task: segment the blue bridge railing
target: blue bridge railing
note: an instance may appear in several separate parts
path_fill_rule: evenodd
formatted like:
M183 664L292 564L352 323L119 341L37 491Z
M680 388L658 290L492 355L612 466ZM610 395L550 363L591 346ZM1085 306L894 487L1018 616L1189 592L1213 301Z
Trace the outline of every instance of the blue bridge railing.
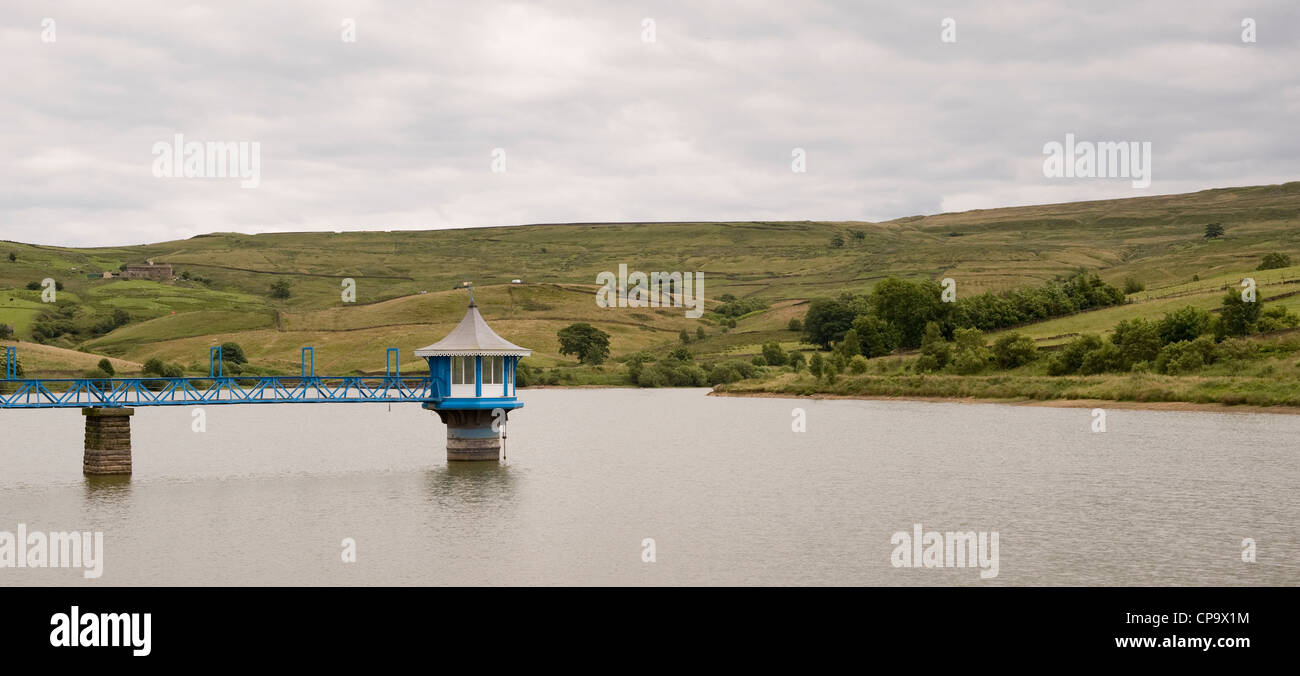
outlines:
M122 378L30 379L17 377L15 351L11 346L7 351L5 380L0 380L0 408L70 408L168 406L211 404L306 403L423 402L438 401L447 396L440 382L426 376L401 377L395 348L386 353L387 368L384 376L316 376L314 370L314 350L309 347L302 351L302 372L300 376L256 376L224 375L219 347L210 352L210 375L206 377L156 378Z
M4 381L0 387L0 408L67 408L165 406L208 404L416 402L436 401L442 398L431 378L303 377L235 377L208 378L21 379Z

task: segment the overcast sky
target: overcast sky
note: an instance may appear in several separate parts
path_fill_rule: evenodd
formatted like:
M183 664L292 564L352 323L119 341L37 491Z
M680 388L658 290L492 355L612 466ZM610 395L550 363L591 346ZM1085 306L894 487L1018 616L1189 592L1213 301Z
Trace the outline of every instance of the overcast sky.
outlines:
M1169 193L1300 179L1300 4L1294 0L1117 2L790 2L363 2L187 2L11 2L0 16L0 148L0 238L45 244L100 245L162 241L215 231L422 229L556 222L715 220L877 220L966 209ZM1043 146L1068 134L1092 141L1151 141L1152 185L1136 190L1128 179L1043 177ZM180 134L187 140L260 143L260 184L242 189L238 178L155 178L153 147ZM1254 18L1258 42L1244 44L1242 20ZM794 148L806 151L806 173L791 171ZM942 42L944 18L955 20L956 43ZM505 172L493 172L493 150L505 150ZM355 42L344 41L344 19L355 20Z

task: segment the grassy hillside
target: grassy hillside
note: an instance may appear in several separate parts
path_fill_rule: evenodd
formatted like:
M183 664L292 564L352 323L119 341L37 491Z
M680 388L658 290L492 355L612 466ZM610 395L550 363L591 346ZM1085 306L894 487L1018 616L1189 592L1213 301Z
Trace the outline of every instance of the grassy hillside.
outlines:
M295 373L300 346L315 345L320 373L381 372L386 346L400 347L409 362L411 350L438 340L464 314L465 292L451 289L470 278L483 313L502 336L537 351L530 362L543 367L575 364L558 353L555 331L574 321L589 321L611 334L614 358L643 350L660 353L678 344L678 332L704 327L707 337L688 346L703 358L756 354L761 343L772 339L793 348L800 336L786 328L789 319L801 317L810 298L866 289L887 276L957 279L960 295L1039 284L1084 268L1117 285L1130 276L1147 285L1129 305L1052 320L1020 329L1047 344L1079 332L1104 332L1127 316L1153 316L1188 303L1212 308L1227 286L1253 275L1265 299L1299 290L1300 267L1254 273L1263 254L1277 250L1300 260L1300 183L1214 190L1189 194L916 216L878 223L857 222L582 224L410 232L295 233L252 235L220 233L158 244L87 249L0 242L0 323L11 324L21 341L31 341L36 319L53 308L25 285L49 277L65 285L55 306L78 332L47 340L51 346L110 356L138 364L154 356L205 373L208 347L229 340L241 343L254 365ZM769 309L743 317L728 331L714 318L688 320L681 309L601 309L594 304L595 276L624 262L631 270L704 271L710 308L722 294L763 300ZM191 279L170 283L104 280L97 273L148 260L170 264ZM80 358L35 362L38 371L75 373L85 369ZM344 305L339 294L345 277L356 281L357 303ZM105 331L92 328L111 319L115 310L125 311L126 324ZM1214 221L1227 227L1224 238L1205 239L1203 226ZM289 298L271 298L270 286L279 280L290 283ZM1285 297L1284 303L1300 307L1300 297Z

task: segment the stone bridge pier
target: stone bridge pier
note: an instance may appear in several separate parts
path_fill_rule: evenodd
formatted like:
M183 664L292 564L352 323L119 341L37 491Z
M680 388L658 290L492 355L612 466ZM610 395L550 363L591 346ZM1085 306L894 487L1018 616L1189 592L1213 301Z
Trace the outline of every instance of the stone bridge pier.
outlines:
M82 413L85 418L85 434L83 464L83 473L87 475L130 475L132 471L130 424L134 408L83 408Z
M436 411L447 428L447 461L499 461L501 446L500 433L492 428L494 418L491 410L481 409L465 409L461 410L440 410Z

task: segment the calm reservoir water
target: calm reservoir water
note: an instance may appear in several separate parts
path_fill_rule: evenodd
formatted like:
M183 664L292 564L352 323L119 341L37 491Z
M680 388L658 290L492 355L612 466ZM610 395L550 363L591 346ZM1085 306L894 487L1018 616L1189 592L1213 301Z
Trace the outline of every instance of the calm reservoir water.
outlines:
M0 585L226 585L669 584L1069 585L1300 585L1300 416L1110 410L1105 433L1092 433L1090 410L938 403L707 397L706 390L534 390L522 394L527 407L511 416L506 465L446 463L445 430L435 415L409 404L206 406L207 432L191 432L191 408L138 408L133 421L135 475L127 479L87 479L81 475L83 420L78 410L0 411L0 531L104 531L103 578L85 581L80 570L0 568ZM939 531L998 531L999 575L982 581L978 568L895 568L890 537L917 524ZM341 562L343 538L356 540L357 562ZM794 407L806 410L807 432L790 430ZM1242 562L1244 538L1255 539L1257 562ZM654 538L655 562L642 562L644 538Z

